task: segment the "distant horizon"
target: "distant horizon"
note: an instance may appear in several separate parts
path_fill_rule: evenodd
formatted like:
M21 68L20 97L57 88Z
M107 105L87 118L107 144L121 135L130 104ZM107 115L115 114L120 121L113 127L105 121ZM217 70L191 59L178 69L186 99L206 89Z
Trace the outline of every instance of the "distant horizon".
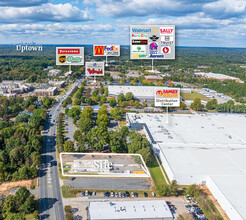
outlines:
M222 47L205 46L176 46L176 48L202 48L207 49L205 48L210 49L211 48L217 49L215 48L222 49L246 49L246 47L226 47L220 46ZM35 43L37 44L30 44L30 46L34 45L41 46L58 46L62 45L67 46L86 46L101 45L97 43L95 44L41 44ZM15 43L7 44L1 44L0 42L0 46L13 46L20 45L22 44L18 43L14 44ZM122 47L130 47L130 45L122 44L124 45L118 44L119 45ZM21 45L26 45L25 43ZM114 44L112 43L112 45L116 45ZM109 43L108 43L109 45L111 44ZM103 42L102 44L104 44ZM106 44L107 46L107 43Z

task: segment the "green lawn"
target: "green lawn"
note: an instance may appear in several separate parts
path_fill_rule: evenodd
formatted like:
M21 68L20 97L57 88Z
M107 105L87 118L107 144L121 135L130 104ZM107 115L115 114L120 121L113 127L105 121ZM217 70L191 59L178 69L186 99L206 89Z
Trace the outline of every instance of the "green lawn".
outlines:
M194 92L190 93L181 93L181 97L185 100L194 100L196 98L200 98L200 99L205 101L209 101L210 99L203 95L197 92L192 91Z
M159 185L167 184L166 183L165 179L161 171L160 167L159 167L155 157L153 157L152 161L148 165L149 170L156 187Z

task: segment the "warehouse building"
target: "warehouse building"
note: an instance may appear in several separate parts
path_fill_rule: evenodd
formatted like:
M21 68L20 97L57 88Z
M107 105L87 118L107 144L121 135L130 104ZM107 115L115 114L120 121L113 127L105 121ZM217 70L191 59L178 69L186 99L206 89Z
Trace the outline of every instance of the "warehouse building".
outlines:
M109 85L108 88L108 92L109 96L117 96L121 93L125 94L129 92L132 92L135 98L139 99L154 100L155 92L156 90L160 90L168 87L158 86L119 86ZM180 89L181 93L190 93L192 92L191 89L183 88Z
M216 199L229 217L230 219L241 220L246 219L246 132L246 114L169 114L168 123L167 122L167 114L141 114L127 113L127 124L130 129L144 130L147 137L151 144L153 150L159 157L170 180L176 180L180 185L201 184L206 185Z
M173 216L168 206L164 200L144 200L140 201L125 201L107 202L89 202L88 215L90 220L173 220Z

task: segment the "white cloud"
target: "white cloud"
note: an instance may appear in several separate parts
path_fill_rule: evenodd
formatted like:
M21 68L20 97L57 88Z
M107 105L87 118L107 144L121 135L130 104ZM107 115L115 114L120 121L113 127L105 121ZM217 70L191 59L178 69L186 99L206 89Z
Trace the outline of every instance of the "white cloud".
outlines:
M96 24L92 26L93 25L77 25L71 24L67 25L60 23L56 23L52 24L20 24L5 24L0 26L0 31L7 34L14 35L25 35L34 34L38 35L40 34L50 36L55 35L59 35L64 36L68 34L71 35L87 35L96 34L100 36L103 32L114 32L114 28L111 25L107 24Z
M157 16L157 15L162 17L170 15L177 16L183 15L199 11L201 11L203 4L213 1L211 0L203 0L199 1L195 0L152 0L151 1L147 0L85 0L82 2L86 5L91 5L95 4L98 8L97 11L102 14L107 16L118 17L122 17L145 16Z
M33 22L47 21L60 22L65 22L69 21L71 22L82 21L86 21L91 19L91 18L88 11L86 10L82 10L75 6L73 6L69 3L64 4L60 4L54 5L50 3L46 4L39 6L25 7L21 8L13 7L0 7L0 23L10 23Z
M246 13L246 0L221 0L213 2L204 5L203 8L204 12L209 15L216 18L235 17L239 17L245 15Z
M234 19L229 19L219 20L212 18L204 16L206 15L202 12L198 13L197 13L185 16L186 17L179 17L171 19L150 19L146 20L145 24L171 24L176 25L176 28L179 29L213 29L228 25L233 24L236 22Z

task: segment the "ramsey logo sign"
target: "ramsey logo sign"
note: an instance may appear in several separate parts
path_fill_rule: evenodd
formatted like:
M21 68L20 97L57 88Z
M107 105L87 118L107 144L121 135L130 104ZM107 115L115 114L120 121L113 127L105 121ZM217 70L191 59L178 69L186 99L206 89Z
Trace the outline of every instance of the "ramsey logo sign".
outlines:
M160 27L160 34L163 35L172 35L174 33L174 29L170 27L167 27L163 28L165 27Z
M176 107L180 106L180 89L174 88L176 89L169 88L165 88L161 90L157 90L155 93L155 106L158 107L162 106L163 107L168 107L168 106L172 107Z
M178 97L178 91L180 90L172 89L167 90L169 89L165 90L159 90L156 92L156 96L160 98L160 97L167 98Z

